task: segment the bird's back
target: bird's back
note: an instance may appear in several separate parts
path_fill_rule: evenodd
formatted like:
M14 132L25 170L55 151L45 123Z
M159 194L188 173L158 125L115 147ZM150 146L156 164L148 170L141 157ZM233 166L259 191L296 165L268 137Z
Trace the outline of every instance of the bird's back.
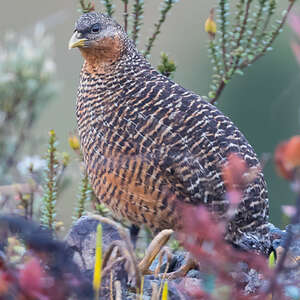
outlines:
M235 152L244 159L249 167L259 167L259 162L252 148L245 138L229 119L213 106L194 93L188 91L157 72L137 52L134 57L129 57L127 61L118 62L106 73L89 72L85 65L81 74L81 81L78 93L77 113L78 125L85 162L96 194L100 201L106 203L116 214L126 218L138 225L147 224L154 232L165 228L177 228L178 216L175 211L176 200L194 204L204 203L213 211L220 215L224 214L228 208L228 201L225 197L225 187L221 173L221 169L230 153ZM227 238L234 242L246 233L254 232L261 237L265 234L268 215L268 199L266 186L262 173L258 173L256 180L248 185L242 201L232 221L229 225Z

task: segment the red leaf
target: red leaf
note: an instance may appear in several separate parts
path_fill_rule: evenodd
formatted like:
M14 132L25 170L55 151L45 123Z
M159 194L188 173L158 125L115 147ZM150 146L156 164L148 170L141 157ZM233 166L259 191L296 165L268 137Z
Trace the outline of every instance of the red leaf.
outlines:
M245 161L235 153L231 153L228 157L228 161L224 166L222 170L222 176L228 191L235 189L237 187L242 188L244 184L243 175L247 172L248 168Z
M289 140L278 145L276 149L274 157L275 161L276 168L279 174L283 177L288 180L292 180L293 178L293 174L296 168L300 167L300 136L299 135L293 137Z
M300 39L300 17L292 13L291 13L288 19L288 22L293 31L297 34Z
M0 272L0 296L6 294L8 292L10 285L10 280L9 275L5 272Z
M44 273L39 262L36 258L32 258L25 264L23 269L21 269L19 276L19 282L22 289L30 295L42 294L44 285L43 282L44 282L43 278Z

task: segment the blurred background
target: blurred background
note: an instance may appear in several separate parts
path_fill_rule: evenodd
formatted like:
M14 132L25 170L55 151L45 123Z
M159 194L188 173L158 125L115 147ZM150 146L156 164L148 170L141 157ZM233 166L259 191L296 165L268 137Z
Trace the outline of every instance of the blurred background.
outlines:
M290 46L291 40L295 38L291 30L285 25L284 31L277 40L274 46L274 50L261 59L245 72L245 76L236 76L225 90L217 105L224 113L230 117L244 134L260 156L268 152L272 155L276 145L280 142L300 132L300 67L297 63ZM2 2L0 14L0 46L7 32L15 32L21 36L25 35L29 37L33 36L36 23L42 23L54 41L53 55L56 66L56 78L58 82L58 94L42 111L32 130L32 135L38 138L39 142L26 148L26 155L44 154L47 148L48 131L53 128L58 135L59 143L58 147L60 151L72 152L68 144L69 133L76 131L75 108L76 94L82 61L78 50L69 51L67 47L68 42L74 28L74 23L79 16L78 7L78 1L63 1L59 0L45 1L28 0L24 1L11 1ZM204 30L204 23L216 1L208 0L181 0L172 9L152 52L151 61L154 66L158 64L161 51L165 52L176 62L177 70L174 77L175 81L187 88L201 95L207 95L210 81L211 70L210 61L207 54L208 37ZM267 162L264 170L269 190L271 213L271 221L280 227L282 221L281 205L293 203L295 197L290 190L287 182L277 176L272 159ZM66 224L71 223L72 208L78 192L77 186L79 181L78 163L75 155L71 157L71 164L68 172L72 179L72 183L64 192L58 205L58 218L63 218ZM153 30L153 24L159 17L159 0L147 0L145 4L145 16L139 46L142 50L147 39ZM121 10L117 9L116 18L122 21ZM288 1L281 1L281 8L286 7ZM97 5L97 11L101 9L100 1L96 1ZM293 11L297 12L297 5Z

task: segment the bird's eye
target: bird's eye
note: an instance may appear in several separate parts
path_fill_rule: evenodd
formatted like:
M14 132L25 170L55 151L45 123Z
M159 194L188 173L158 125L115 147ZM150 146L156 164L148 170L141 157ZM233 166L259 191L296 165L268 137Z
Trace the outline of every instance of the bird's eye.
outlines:
M98 24L94 24L91 29L91 32L94 33L98 33L100 29L100 25L97 23Z

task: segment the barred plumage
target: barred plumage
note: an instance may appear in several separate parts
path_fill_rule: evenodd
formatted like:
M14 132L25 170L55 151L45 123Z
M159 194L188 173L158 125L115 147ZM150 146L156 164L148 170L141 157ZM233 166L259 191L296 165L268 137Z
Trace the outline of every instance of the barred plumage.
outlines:
M81 74L76 113L84 160L95 192L99 200L111 208L116 215L123 217L138 225L146 224L154 233L166 228L178 229L179 220L175 208L177 200L197 205L203 203L212 211L222 216L228 208L228 201L225 197L225 186L221 173L221 169L230 153L235 152L246 161L249 167L259 167L259 162L252 148L234 124L215 107L204 100L199 96L185 89L157 72L137 50L120 25L104 15L94 12L83 15L76 24L76 29L71 41L71 47L79 46L85 61ZM254 246L263 251L269 246L267 232L268 210L268 199L266 185L261 171L253 183L248 185L241 204L229 225L226 239L238 245L242 244L245 237L254 237L262 246Z

